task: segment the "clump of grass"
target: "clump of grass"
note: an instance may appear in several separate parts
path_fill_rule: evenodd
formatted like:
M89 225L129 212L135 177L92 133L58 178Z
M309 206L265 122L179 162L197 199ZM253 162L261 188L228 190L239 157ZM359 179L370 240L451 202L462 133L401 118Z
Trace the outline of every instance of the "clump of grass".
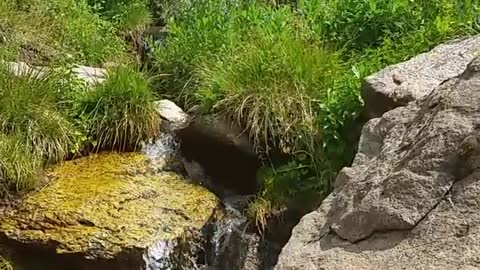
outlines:
M255 145L260 149L268 149L268 143L280 148L286 153L295 153L306 149L310 154L316 149L315 141L319 133L318 115L322 113L323 101L327 99L329 89L334 88L334 78L337 72L341 72L342 68L338 63L335 53L326 49L314 41L304 40L288 30L284 32L270 34L261 31L249 42L235 49L229 57L213 58L205 62L200 72L201 86L194 95L204 107L210 107L215 111L220 112L239 122L248 130Z
M275 206L272 201L268 199L261 196L257 196L254 201L249 203L247 208L245 212L246 216L251 220L255 222L255 226L260 234L263 235L265 234L269 224L270 220L274 215L275 210Z
M5 195L10 193L10 191L18 191L32 188L36 182L38 176L42 165L42 161L40 157L34 154L31 147L24 143L22 136L0 134L0 195Z
M68 153L71 147L75 129L64 115L58 108L59 94L61 90L58 86L58 82L56 77L49 74L40 75L32 71L25 73L20 76L15 76L6 68L0 68L0 132L7 134L13 134L21 136L26 144L39 156L44 158L49 162L55 162L63 159Z
M120 59L128 58L124 41L116 33L116 28L109 22L94 14L85 1L65 0L27 0L23 1L0 1L0 31L7 40L3 45L0 41L0 48L7 47L14 48L16 53L10 56L9 60L21 59L21 60L38 64L44 64L50 62L59 62L67 60L79 64L98 65L110 60L120 61Z
M135 68L128 66L120 66L109 70L106 81L98 85L95 90L86 92L84 96L79 99L79 108L82 108L81 116L86 121L90 135L96 140L97 148L104 148L122 150L126 150L137 147L141 141L151 139L158 135L159 131L159 118L154 105L154 95L150 88L148 80L145 75Z

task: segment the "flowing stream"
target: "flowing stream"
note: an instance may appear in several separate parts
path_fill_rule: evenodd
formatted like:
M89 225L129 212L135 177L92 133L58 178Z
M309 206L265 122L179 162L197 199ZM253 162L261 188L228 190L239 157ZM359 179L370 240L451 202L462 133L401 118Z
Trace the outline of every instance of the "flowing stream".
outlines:
M261 239L257 234L247 232L248 219L242 214L242 210L249 198L248 196L230 195L232 196L222 198L222 208L218 210L219 216L213 217L211 222L204 229L200 240L195 238L189 241L179 255L179 243L159 243L148 250L144 256L145 265L147 270L201 269L206 270L257 270L270 268L264 266L265 254L261 254ZM179 151L179 143L172 132L165 132L155 142L144 145L143 152L149 156L152 161L159 160L184 160ZM198 174L187 170L187 176L192 174ZM158 170L162 169L163 164L158 164ZM178 169L182 166L177 166L173 169ZM179 260L180 255L183 259Z

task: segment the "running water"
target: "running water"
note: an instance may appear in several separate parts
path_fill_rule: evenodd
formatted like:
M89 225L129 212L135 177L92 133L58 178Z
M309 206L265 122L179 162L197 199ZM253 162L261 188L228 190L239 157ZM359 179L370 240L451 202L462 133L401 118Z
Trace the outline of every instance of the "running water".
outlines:
M245 196L234 196L223 199L224 208L218 210L223 214L212 217L212 221L204 230L203 236L190 238L186 244L177 239L167 242L159 242L148 249L143 256L146 270L194 270L255 269L261 269L260 264L259 246L260 238L255 234L246 233L247 219L241 212L249 198ZM163 171L171 169L183 171L190 163L185 163L179 151L179 143L173 132L164 132L154 142L143 144L142 152L150 158L156 171ZM164 160L177 162L174 168Z

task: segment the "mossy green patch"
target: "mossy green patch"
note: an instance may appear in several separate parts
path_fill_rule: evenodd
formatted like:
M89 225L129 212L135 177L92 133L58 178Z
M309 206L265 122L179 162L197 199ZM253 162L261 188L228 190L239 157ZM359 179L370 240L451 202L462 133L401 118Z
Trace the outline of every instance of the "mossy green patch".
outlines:
M160 241L167 241L182 237L191 229L200 229L205 225L218 205L218 199L211 193L202 187L190 184L175 173L167 173L155 174L151 172L148 159L140 153L104 153L66 162L53 168L46 173L52 180L48 186L28 196L17 210L3 219L0 225L0 229L8 238L26 243L40 243L45 244L54 243L58 253L82 253L94 258L113 258L121 252L131 249L143 249Z

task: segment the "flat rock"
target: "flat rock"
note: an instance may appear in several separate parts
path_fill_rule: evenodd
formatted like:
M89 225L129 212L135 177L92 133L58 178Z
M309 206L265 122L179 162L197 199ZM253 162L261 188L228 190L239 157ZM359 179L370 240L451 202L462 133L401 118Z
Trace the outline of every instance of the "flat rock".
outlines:
M448 269L480 269L480 149L480 58L475 58L460 75L444 82L423 99L385 113L382 117L370 120L363 129L358 152L352 166L341 171L336 179L334 191L322 204L320 208L304 217L293 231L291 239L283 249L276 269Z
M429 52L421 54L405 62L390 66L372 75L365 78L362 88L362 95L365 102L365 118L369 119L382 116L382 114L397 107L406 105L407 103L424 97L430 94L430 92L446 80L461 74L465 69L468 63L476 56L480 55L480 35L477 36L455 40L443 44L438 46Z
M190 232L198 232L207 224L218 204L216 196L200 186L190 184L175 173L164 173L152 174L148 160L145 156L139 153L104 153L66 162L53 168L46 173L51 180L46 187L27 196L18 207L0 220L0 235L4 235L7 239L20 243L55 249L57 254L78 254L91 260L120 260L132 259L141 264L142 269L155 269L144 265L161 265L166 263L161 260L171 260L160 256L173 250L179 239L188 239ZM149 259L147 263L142 258Z
M40 78L46 75L51 69L51 68L43 66L33 66L28 64L24 62L3 62L13 75L18 76L27 76L38 77ZM101 83L105 81L107 73L106 69L92 67L80 66L80 65L73 68L72 71L78 79L83 81L88 84Z

